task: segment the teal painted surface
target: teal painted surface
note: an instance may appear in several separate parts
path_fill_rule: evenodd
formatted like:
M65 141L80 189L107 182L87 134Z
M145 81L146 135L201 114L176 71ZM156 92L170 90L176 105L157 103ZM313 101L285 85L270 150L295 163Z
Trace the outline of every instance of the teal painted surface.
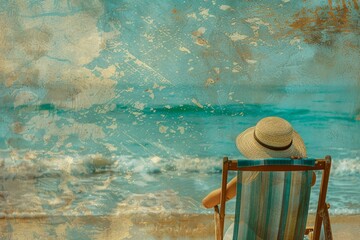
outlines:
M112 215L136 212L154 213L163 212L209 213L200 206L201 198L220 183L221 158L225 155L236 158L241 157L234 144L236 135L265 116L274 115L286 118L303 137L310 157L321 157L330 153L334 160L329 193L333 214L359 213L358 184L360 177L360 93L359 3L355 1L338 2L326 1L166 1L42 1L0 0L0 7L0 198L0 217ZM69 231L69 235L81 234ZM311 202L310 210L316 206Z
M306 172L243 172L237 172L236 213L234 224L225 234L224 239L231 239L235 240L242 239L303 239L306 226L307 216L311 187L312 171ZM258 166L264 165L259 162ZM257 177L253 177L255 173Z

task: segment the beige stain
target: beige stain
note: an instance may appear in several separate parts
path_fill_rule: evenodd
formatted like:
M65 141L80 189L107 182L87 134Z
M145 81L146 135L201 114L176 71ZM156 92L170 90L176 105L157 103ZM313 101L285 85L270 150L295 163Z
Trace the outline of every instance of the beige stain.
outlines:
M293 21L288 25L295 31L300 31L304 34L305 42L309 43L314 44L322 43L324 41L319 33L323 30L325 30L329 33L352 32L359 32L358 24L356 20L352 17L351 12L359 10L359 6L356 1L357 0L351 2L343 0L339 1L334 5L332 0L328 0L328 7L319 7L312 9L304 8L293 16Z
M8 219L4 218L0 220L0 239L29 239L30 235L34 239L49 239L66 239L68 230L78 230L85 235L89 233L85 229L98 230L91 235L92 239L106 240L131 239L176 239L207 240L214 239L215 235L215 231L213 214L200 214L160 213L127 213L115 216L87 216L47 217ZM359 229L360 215L345 215L343 216L331 216L332 229L334 239L357 239L360 233ZM228 229L230 223L234 221L234 218L228 214L225 221L225 229ZM310 214L307 225L310 226L314 224L314 216ZM52 231L55 235L49 235Z
M99 77L83 66L97 57L104 46L104 42L119 33L115 31L108 33L99 33L96 26L98 17L102 14L101 4L94 2L87 3L86 10L77 14L66 16L50 16L36 17L36 14L40 14L44 11L50 11L55 7L50 2L44 3L41 8L35 8L29 9L25 3L18 1L13 5L15 14L0 14L0 73L4 76L0 81L5 87L18 87L43 88L46 93L45 97L40 97L29 91L20 91L13 94L13 99L8 99L9 104L13 103L14 107L30 102L39 101L36 103L50 103L60 108L68 108L77 110L91 107L96 104L104 104L116 97L114 89L117 82L109 79L117 75L117 70L114 65L100 71L103 75ZM71 6L61 4L56 7L68 11L70 7L75 7L82 2L72 2ZM19 15L30 17L25 21L21 21Z
M24 125L23 127L22 123L18 122L14 122L11 126L13 132L17 134L21 134L24 130Z
M199 45L200 46L204 46L209 47L209 43L208 42L203 36L206 30L204 27L201 27L195 31L192 32L192 36L194 40L195 44Z

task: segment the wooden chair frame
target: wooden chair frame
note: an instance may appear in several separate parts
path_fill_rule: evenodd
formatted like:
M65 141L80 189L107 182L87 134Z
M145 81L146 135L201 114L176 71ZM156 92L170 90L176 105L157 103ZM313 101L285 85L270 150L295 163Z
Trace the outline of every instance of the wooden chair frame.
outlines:
M322 222L324 225L325 240L332 240L332 234L329 215L328 209L330 205L326 203L326 197L329 179L331 164L331 156L327 156L323 159L315 159L315 166L287 165L273 165L259 166L237 167L237 160L230 160L226 157L223 158L222 182L221 186L220 209L218 205L214 206L215 228L216 240L222 240L224 235L225 208L228 171L296 171L319 170L323 171L319 194L318 203L315 219L314 227L307 227L304 234L310 236L310 239L319 240Z

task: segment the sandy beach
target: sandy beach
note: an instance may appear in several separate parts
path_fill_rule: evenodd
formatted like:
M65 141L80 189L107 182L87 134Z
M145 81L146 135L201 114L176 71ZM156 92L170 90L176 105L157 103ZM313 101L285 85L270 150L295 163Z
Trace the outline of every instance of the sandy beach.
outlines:
M17 218L10 219L6 218L0 219L0 239L13 239L17 240L24 239L214 239L214 228L212 215L208 214L133 214L129 215L117 216L106 217L108 216L96 217L92 216L80 217L62 217L64 216L21 219ZM358 239L360 232L360 215L342 215L340 216L331 216L332 227L334 239ZM233 219L231 216L227 216L226 226L228 226ZM309 216L308 226L313 223L314 216Z

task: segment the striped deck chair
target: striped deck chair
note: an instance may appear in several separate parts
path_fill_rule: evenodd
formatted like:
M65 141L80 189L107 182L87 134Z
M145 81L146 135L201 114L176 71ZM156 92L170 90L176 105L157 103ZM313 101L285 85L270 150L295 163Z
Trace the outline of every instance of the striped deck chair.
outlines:
M229 160L225 157L223 163L220 210L218 206L214 206L215 216L216 239L224 239L224 226L226 190L228 171L237 171L237 185L235 209L235 219L233 224L228 230L226 234L225 239L242 240L263 239L267 239L271 240L276 239L304 239L304 235L307 235L309 239L319 240L320 234L327 239L332 239L332 235L328 210L329 205L325 202L331 163L331 157L326 155L325 159L285 159L243 160ZM314 227L310 228L306 228L313 170L323 170L316 215Z

